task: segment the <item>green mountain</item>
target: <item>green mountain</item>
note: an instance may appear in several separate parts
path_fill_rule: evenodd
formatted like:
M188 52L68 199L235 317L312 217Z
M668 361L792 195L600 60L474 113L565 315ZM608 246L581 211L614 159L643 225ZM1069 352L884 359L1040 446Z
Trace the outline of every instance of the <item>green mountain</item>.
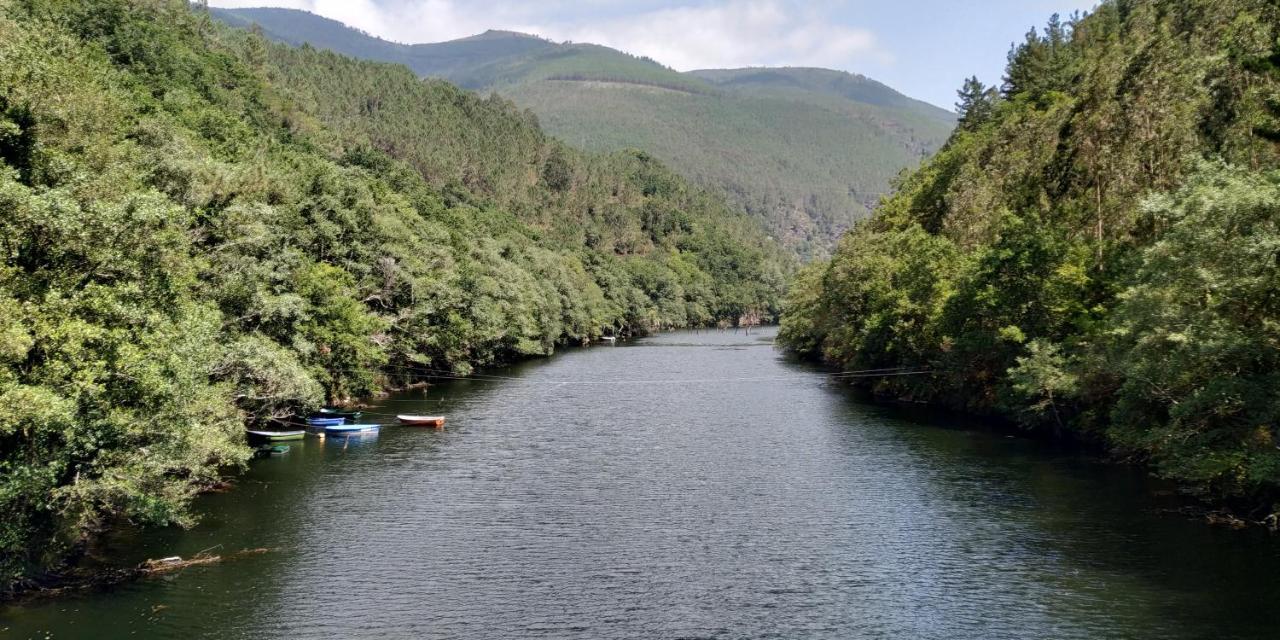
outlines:
M406 45L385 41L310 13L281 9L216 10L215 15L234 25L257 25L266 36L295 45L303 43L363 58L404 64L422 76L441 77L478 92L495 91L534 112L547 131L576 146L602 152L633 148L649 152L700 184L721 190L765 224L769 232L801 255L826 255L840 233L869 212L897 174L937 149L955 124L953 115L861 76L821 69L754 69L677 72L648 59L590 44L554 43L524 34L494 31L445 43Z
M553 43L531 36L509 32L495 31L446 43L407 45L383 40L337 22L303 11L276 8L224 9L213 8L211 12L227 24L241 28L254 28L272 40L298 46L308 43L353 57L402 64L410 67L421 75L451 79L463 86L470 86L457 80L467 72L503 59L521 57L556 48Z
M468 373L473 367L551 353L558 346L613 334L770 316L792 264L750 218L641 153L586 154L544 134L531 115L500 98L482 98L442 81L424 81L403 66L361 61L310 48L292 48L220 24L182 0L53 0L0 3L0 295L7 312L0 317L0 587L57 564L96 532L116 521L145 525L189 524L191 497L249 459L243 428L415 381L440 371Z
M1242 518L1276 525L1280 487L1280 65L1280 6L1267 0L1110 0L1086 17L1065 23L1055 18L1014 50L1000 92L969 81L962 92L965 108L959 127L942 151L904 179L871 221L846 236L832 260L809 268L792 287L781 336L790 347L848 370L895 370L892 377L866 377L862 383L885 395L1003 416L1031 430L1094 441L1123 459L1146 461L1154 471L1201 495L1236 505Z

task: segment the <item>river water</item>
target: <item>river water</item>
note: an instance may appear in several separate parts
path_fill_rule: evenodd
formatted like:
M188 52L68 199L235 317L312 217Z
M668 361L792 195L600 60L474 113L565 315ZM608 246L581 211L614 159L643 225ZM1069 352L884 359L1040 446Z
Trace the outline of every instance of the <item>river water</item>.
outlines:
M1256 531L1232 532L1159 512L1168 500L1142 473L954 419L924 418L860 401L853 393L773 349L769 330L747 336L730 332L673 333L611 347L582 349L499 371L490 379L453 382L379 401L376 412L447 413L445 431L388 426L376 437L347 441L308 439L282 457L256 461L234 490L200 499L203 523L191 530L122 534L107 547L115 561L265 547L269 552L99 593L0 610L0 638L454 638L1265 638L1280 631L1280 540Z

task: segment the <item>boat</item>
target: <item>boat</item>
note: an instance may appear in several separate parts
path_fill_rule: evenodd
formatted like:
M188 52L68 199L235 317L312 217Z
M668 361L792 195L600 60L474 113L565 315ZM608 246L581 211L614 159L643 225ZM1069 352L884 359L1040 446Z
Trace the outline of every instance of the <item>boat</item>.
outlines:
M287 454L290 450L290 446L281 444L271 445L267 444L260 447L254 452L257 457L262 457L281 456Z
M306 430L273 431L246 430L246 434L252 439L274 442L298 440L305 438Z
M337 425L330 425L325 427L325 431L326 435L349 435L372 432L380 429L381 425L377 424L341 424Z
M313 418L341 418L350 422L355 422L359 420L364 413L360 411L345 411L333 408L322 408L320 411L312 415Z
M347 422L345 418L339 417L313 417L308 417L306 421L309 426L320 427L327 427L344 425Z
M441 416L402 415L401 415L397 415L397 418L401 424L412 426L425 426L441 428L445 425L445 417Z

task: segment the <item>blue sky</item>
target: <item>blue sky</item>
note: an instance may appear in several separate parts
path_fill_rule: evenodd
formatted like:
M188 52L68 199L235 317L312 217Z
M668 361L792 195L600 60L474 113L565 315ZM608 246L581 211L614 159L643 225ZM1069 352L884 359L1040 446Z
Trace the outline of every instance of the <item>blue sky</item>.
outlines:
M213 6L283 6L309 10L399 42L434 42L466 36L493 28L530 32L559 41L568 40L602 44L649 57L680 70L715 67L770 66L824 66L868 75L912 96L950 109L958 86L968 75L977 75L989 84L999 82L1010 42L1020 40L1029 27L1043 25L1052 13L1067 14L1092 7L1096 0L985 0L980 2L948 0L638 0L495 0L487 2L460 0L210 0Z

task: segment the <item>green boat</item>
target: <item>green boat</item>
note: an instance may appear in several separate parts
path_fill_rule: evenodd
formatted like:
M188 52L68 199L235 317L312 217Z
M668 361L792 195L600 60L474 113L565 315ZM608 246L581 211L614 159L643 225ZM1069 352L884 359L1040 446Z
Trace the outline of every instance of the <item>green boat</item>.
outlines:
M254 440L270 442L277 442L301 440L305 438L306 434L306 430L286 431L263 431L247 430L246 432L249 438Z
M275 444L277 445L264 444L257 448L254 452L255 457L262 458L280 456L287 454L291 449L289 445Z

